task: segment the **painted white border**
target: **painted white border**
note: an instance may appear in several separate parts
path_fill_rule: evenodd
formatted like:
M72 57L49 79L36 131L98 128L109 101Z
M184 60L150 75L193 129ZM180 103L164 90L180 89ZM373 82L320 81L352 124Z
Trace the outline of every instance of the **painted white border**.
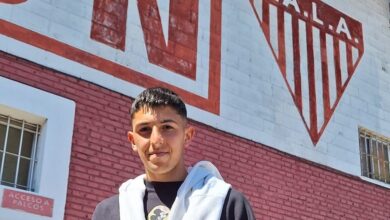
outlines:
M34 194L54 199L53 216L49 218L21 211L10 209L0 207L1 219L26 220L26 219L33 220L51 219L62 220L64 216L68 179L72 137L73 131L75 111L75 102L8 79L0 77L0 106L0 111L2 114L17 115L26 118L32 118L39 122L43 122L38 148L38 153L39 161L36 171L36 188ZM2 199L4 189L19 190L10 187L0 186L0 199Z

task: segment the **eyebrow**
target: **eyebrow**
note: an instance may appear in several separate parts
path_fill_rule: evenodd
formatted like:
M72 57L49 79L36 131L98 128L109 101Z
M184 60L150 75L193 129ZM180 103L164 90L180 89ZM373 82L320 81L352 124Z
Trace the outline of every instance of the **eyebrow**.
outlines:
M171 119L166 119L159 122L164 123L171 123L169 122L177 123L175 120Z
M176 121L172 119L165 119L159 122L163 124L166 123L173 123L177 124L177 121ZM148 125L151 123L147 122L143 122L136 125L137 126L143 126Z

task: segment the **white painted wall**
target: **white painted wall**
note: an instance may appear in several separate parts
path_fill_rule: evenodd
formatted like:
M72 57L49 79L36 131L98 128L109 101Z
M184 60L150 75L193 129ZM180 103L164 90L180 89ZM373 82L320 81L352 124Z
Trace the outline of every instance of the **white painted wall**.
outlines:
M362 59L325 130L316 147L312 142L288 90L248 1L222 0L222 14L221 107L219 116L212 114L191 106L188 111L191 118L237 135L269 146L340 170L360 177L360 164L358 138L358 126L362 126L390 138L390 45L389 6L386 0L367 1L361 0L324 0L323 2L335 8L362 23L365 51ZM142 72L146 72L152 76L207 98L207 71L199 71L195 82L148 63L142 31L134 0L129 0L128 19L128 42L125 53L89 39L93 1L89 0L78 1L52 0L38 1L30 0L20 5L0 4L0 18L7 20L63 42ZM90 81L132 97L136 96L142 88L93 69L14 40L0 35L1 50L17 55L41 64ZM209 16L208 12L209 6L208 1L201 1L200 33L208 34ZM199 69L208 70L207 53L208 37L199 37L198 43L201 49L197 52L202 58Z
M49 219L62 220L64 216L68 179L69 167L74 120L75 108L75 102L25 85L2 77L0 77L0 113L32 122L42 124L41 133L38 145L38 162L36 168L35 178L37 183L35 187L35 192L30 192L33 194L50 198L54 200L53 215L51 218L0 207L0 220L6 220L10 219L17 220L38 220ZM0 200L2 201L4 189L8 189L19 190L9 187L0 185Z

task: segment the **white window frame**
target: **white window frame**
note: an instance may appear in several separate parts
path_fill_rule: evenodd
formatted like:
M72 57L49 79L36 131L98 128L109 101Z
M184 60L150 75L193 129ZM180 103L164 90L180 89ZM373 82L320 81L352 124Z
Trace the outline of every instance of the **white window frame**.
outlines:
M17 191L21 191L50 198L54 200L53 217L45 217L38 215L17 210L0 207L1 217L6 219L21 220L27 219L32 220L53 219L60 220L64 219L65 208L68 180L72 138L73 132L76 102L35 88L34 88L21 83L0 77L0 113L4 114L33 123L42 125L37 150L38 163L35 172L35 192L21 190L14 188L0 185L0 199L2 200L4 189L9 189Z

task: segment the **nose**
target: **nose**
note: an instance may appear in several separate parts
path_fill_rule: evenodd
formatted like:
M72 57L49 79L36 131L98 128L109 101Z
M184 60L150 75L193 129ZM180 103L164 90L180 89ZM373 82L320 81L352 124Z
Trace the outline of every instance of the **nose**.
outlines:
M151 133L150 138L150 143L155 147L159 147L163 143L164 139L158 127L156 126L154 126Z

